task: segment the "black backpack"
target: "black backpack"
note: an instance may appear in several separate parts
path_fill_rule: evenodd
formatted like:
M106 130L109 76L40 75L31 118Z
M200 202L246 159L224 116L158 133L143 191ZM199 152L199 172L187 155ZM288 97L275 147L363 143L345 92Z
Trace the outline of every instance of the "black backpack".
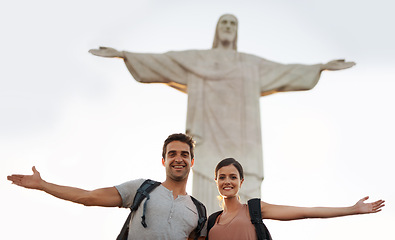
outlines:
M251 222L255 227L256 232L258 240L272 240L271 236L268 230L262 220L261 212L261 208L260 204L261 202L259 198L253 198L255 199L251 199L248 201L248 205L251 221ZM210 230L215 224L215 222L217 218L223 211L221 210L210 215L208 221L207 232L207 236L206 240L208 240L208 234Z
M144 228L148 227L145 221L145 215L146 207L147 203L150 198L149 193L162 183L148 179L147 178L142 184L137 191L133 201L132 207L131 205L130 209L131 211L122 228L121 231L116 240L127 240L128 236L129 229L129 225L133 211L137 210L142 201L146 198L148 199L144 202L143 209L142 221L141 222ZM195 240L198 239L207 219L206 210L205 206L199 201L194 198L195 197L190 196L198 211L198 215L199 217L197 226L195 230L196 235L195 236Z

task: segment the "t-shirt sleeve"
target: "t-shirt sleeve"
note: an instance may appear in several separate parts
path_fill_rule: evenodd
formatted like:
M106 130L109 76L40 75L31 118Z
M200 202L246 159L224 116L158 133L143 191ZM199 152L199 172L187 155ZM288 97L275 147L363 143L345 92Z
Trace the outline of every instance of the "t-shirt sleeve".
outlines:
M122 207L124 208L128 208L132 205L133 201L135 195L137 190L145 180L146 179L135 179L137 180L132 180L115 186L115 187L119 193L122 199Z

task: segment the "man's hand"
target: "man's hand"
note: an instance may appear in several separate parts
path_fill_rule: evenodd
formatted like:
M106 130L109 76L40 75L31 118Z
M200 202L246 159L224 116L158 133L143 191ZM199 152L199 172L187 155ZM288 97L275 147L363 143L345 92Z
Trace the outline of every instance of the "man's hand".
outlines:
M349 68L355 65L355 62L345 62L345 60L343 59L337 59L339 60L334 60L322 65L322 70L340 70Z
M24 175L14 174L10 176L6 176L9 181L12 181L13 184L23 187L31 189L36 189L41 190L43 180L42 179L39 172L36 169L34 165L32 168L33 174L31 175Z
M117 50L113 48L107 47L99 47L99 49L90 49L89 52L94 55L103 57L116 58L124 58L123 52Z

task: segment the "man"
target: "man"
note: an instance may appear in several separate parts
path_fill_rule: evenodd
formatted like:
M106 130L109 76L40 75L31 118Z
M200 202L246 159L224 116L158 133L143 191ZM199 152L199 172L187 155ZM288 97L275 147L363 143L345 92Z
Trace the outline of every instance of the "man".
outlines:
M186 192L186 186L190 170L194 163L194 142L190 136L183 134L172 134L165 140L162 155L162 164L166 170L166 180L159 186L150 193L150 199L145 213L147 228L142 227L140 215L142 217L144 208L141 205L134 214L129 226L129 239L167 239L169 240L193 238L195 234L194 230L197 226L198 218L198 212L190 197ZM14 184L27 188L40 190L59 198L88 206L119 207L130 208L137 190L144 181L144 179L133 180L114 187L103 188L90 191L67 186L62 186L47 182L42 179L39 172L33 167L33 175L20 175L14 174L6 178ZM201 231L201 239L205 238L206 230Z
M339 70L352 67L355 63L336 60L323 64L310 65L294 64L279 64L253 55L237 52L237 34L238 22L235 16L228 14L221 16L217 24L212 50L194 50L175 52L169 52L162 54L143 54L127 52L105 47L90 50L90 53L98 56L123 58L128 69L136 80L143 83L163 83L188 94L188 102L186 132L196 140L196 154L200 157L194 168L193 183L193 194L207 206L208 212L212 212L219 207L215 200L218 194L212 176L212 172L216 165L218 160L228 157L239 159L245 168L245 175L246 183L240 193L240 197L245 200L261 195L260 190L263 177L263 166L260 109L260 97L279 92L308 90L313 88L318 81L323 70Z

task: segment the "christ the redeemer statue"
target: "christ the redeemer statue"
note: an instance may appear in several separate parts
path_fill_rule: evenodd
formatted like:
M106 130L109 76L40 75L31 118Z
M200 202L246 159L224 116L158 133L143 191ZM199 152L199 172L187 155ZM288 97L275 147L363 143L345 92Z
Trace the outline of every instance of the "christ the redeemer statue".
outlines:
M218 194L213 178L214 169L217 163L224 158L231 157L239 160L244 167L245 180L239 196L244 200L261 196L260 190L263 177L263 166L260 113L260 97L278 92L308 90L313 88L318 81L323 70L339 70L351 67L356 63L336 60L323 64L308 65L296 64L282 64L274 62L249 54L237 52L237 34L238 22L236 17L229 14L222 15L217 23L214 41L212 49L204 50L171 51L163 54L145 54L122 51L106 47L89 50L92 54L103 57L114 57L124 59L126 65L135 80L144 83L162 83L188 94L186 133L192 136L196 142L196 160L193 169L193 179L192 194L206 205L209 213L219 208L216 198Z

